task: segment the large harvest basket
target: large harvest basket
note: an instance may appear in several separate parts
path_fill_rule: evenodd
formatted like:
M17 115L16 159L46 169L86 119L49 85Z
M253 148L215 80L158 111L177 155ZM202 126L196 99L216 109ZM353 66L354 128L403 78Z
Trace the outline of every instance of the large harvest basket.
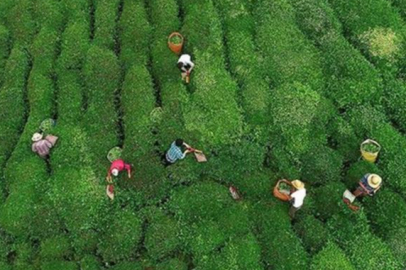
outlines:
M360 149L363 159L364 159L369 162L374 163L375 163L381 149L381 147L379 143L373 140L369 139L368 139L361 143ZM367 145L373 145L377 147L377 151L373 152L372 152L365 150L365 146Z
M184 40L183 36L179 33L178 32L174 32L170 34L168 38L168 46L175 54L180 55L182 51ZM181 40L182 41L178 44L176 44L171 41L173 37L179 37Z
M289 201L290 197L289 194L286 194L280 191L279 189L280 185L282 182L288 184L290 187L291 185L291 183L287 180L283 179L278 181L273 190L273 195L277 198L283 201Z

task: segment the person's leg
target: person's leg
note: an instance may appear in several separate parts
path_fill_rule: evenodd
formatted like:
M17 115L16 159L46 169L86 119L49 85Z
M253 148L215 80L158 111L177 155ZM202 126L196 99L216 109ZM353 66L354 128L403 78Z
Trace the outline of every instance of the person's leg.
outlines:
M182 78L182 80L186 80L185 79L187 75L187 73L186 72L182 72L181 74Z
M297 208L292 205L290 208L289 213L290 218L293 220L297 211L299 208Z
M364 197L366 194L362 187L358 187L353 193L355 197Z
M164 153L161 157L162 165L163 163L164 167L167 167L171 165L172 163L169 162L166 157L166 153Z

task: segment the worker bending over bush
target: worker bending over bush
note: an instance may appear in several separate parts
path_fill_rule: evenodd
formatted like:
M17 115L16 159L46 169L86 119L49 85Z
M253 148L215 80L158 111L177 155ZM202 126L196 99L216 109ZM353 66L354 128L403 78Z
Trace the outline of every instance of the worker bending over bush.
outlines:
M182 80L185 80L186 78L186 83L188 83L190 74L194 67L194 63L191 60L191 56L188 54L182 54L179 59L177 63L177 67L181 70Z
M290 200L291 206L289 211L289 215L291 219L294 219L296 212L302 207L304 200L306 196L306 191L304 183L299 180L295 180L291 182L291 183L295 190L295 191L290 194Z

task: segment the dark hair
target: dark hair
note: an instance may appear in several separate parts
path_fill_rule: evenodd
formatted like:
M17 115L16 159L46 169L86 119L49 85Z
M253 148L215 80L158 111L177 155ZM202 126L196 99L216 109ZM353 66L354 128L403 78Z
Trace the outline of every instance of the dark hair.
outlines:
M183 68L184 65L183 62L179 62L178 61L177 66L179 69Z
M176 146L181 147L183 144L185 142L181 139L177 139L175 142L175 144Z

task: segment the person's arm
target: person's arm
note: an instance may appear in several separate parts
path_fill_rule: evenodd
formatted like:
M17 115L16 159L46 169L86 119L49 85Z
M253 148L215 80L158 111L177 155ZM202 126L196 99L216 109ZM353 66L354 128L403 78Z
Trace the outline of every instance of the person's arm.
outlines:
M109 168L107 175L106 180L108 183L111 183L111 169Z
M131 165L129 164L125 164L125 169L127 170L128 174L128 178L131 178Z
M187 148L193 148L191 146L184 142L183 145Z
M34 153L37 152L36 145L36 143L33 143L32 146L32 150Z
M45 140L45 143L48 148L49 149L53 147L53 144L47 140Z
M180 159L184 159L189 152L190 154L190 150L188 150L184 151L184 152L180 158Z

